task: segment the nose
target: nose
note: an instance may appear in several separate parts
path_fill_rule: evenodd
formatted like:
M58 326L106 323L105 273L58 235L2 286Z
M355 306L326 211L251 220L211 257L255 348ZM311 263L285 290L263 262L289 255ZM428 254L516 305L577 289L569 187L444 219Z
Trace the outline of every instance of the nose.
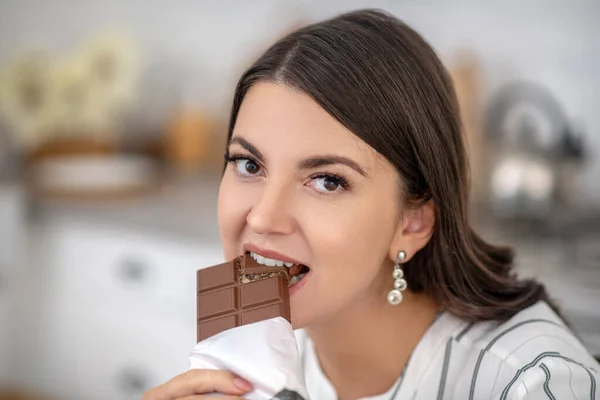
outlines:
M255 233L263 235L268 234L291 234L294 228L294 224L292 214L292 204L289 191L284 184L271 183L266 182L258 194L246 218L247 224Z

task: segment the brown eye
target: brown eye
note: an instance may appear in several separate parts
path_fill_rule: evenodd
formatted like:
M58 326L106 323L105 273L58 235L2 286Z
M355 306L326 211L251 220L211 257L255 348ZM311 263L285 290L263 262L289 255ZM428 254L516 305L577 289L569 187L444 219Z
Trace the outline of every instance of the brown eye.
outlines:
M246 172L250 174L255 174L259 169L258 165L257 165L253 162L250 160L245 160L247 161L244 166Z
M343 178L339 176L327 174L323 174L312 177L313 181L313 187L318 191L324 193L336 193L350 188L349 183Z
M339 186L339 182L331 178L324 178L323 185L324 188L328 191L333 191L337 190L338 186Z
M237 171L237 173L243 176L247 176L256 175L260 170L259 165L252 160L248 158L244 157L233 157L227 161L233 164Z

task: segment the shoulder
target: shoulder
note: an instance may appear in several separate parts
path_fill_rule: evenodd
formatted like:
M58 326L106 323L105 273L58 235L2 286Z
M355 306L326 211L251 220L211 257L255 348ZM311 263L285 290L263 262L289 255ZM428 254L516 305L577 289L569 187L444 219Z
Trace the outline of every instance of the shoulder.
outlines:
M476 399L485 398L514 399L536 398L533 393L552 398L589 398L594 399L599 376L600 366L566 325L545 302L540 302L519 313L509 320L501 324L485 323L475 324L465 331L462 337L454 337L455 346L462 350L464 367L458 375L453 392L454 398Z

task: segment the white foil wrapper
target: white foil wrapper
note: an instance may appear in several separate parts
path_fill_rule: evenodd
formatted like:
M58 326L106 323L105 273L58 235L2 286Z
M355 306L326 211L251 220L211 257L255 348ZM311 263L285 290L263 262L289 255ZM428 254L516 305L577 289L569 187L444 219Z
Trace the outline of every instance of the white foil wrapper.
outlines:
M308 400L299 352L295 337L290 323L282 317L276 318L234 328L223 332L197 344L191 352L189 369L214 369L227 370L243 378L252 383L254 390L241 397L251 400Z

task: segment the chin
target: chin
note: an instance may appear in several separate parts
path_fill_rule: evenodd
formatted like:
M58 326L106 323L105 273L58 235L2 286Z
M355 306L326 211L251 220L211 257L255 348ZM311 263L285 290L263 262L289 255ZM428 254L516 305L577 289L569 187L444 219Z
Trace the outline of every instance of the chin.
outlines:
M295 307L292 306L291 313L291 323L294 330L297 329L302 329L306 328L309 324L310 320L309 316L304 313L300 311L295 313L294 310Z
M292 327L294 330L297 329L303 329L305 326L304 319L300 316L296 315L292 309L291 317L291 321Z

